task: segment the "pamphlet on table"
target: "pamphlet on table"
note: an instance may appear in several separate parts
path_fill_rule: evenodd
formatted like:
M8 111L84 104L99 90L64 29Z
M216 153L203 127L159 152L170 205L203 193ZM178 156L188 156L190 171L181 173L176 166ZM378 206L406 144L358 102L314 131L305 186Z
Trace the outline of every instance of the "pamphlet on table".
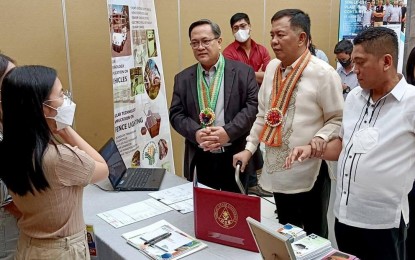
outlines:
M168 260L178 259L208 247L206 244L180 230L165 220L161 220L149 226L123 234L122 237L126 239L128 243L136 248L145 255L152 259L161 260L170 259Z

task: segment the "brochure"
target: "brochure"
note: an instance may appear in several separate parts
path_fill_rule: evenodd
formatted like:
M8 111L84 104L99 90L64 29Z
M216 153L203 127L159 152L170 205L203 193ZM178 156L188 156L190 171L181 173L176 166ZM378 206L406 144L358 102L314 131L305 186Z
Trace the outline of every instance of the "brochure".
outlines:
M123 234L122 237L124 237L130 245L134 246L151 259L160 260L169 260L178 259L203 249L207 247L207 245L185 233L164 220L161 220L147 227Z

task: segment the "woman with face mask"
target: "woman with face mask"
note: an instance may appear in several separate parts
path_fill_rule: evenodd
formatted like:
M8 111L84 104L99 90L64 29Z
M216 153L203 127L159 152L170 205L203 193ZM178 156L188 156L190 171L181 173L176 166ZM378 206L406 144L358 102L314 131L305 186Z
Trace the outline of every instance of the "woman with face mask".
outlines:
M1 96L3 115L3 140L0 144L0 177L6 184L16 206L22 214L18 221L18 226L20 230L17 251L15 259L89 259L89 254L82 208L82 201L83 189L86 185L105 179L108 175L108 168L103 158L84 140L71 128L75 110L75 105L65 93L54 69L41 66L24 66L14 68L4 77L2 87Z

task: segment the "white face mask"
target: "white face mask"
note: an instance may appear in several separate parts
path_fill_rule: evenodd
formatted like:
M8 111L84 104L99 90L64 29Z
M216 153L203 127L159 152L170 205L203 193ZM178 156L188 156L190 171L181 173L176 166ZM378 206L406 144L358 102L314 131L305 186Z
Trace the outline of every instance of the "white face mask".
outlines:
M72 125L74 119L76 104L69 99L69 98L65 96L63 104L59 107L55 108L46 104L43 104L57 111L57 113L55 117L47 117L45 118L53 119L56 121L57 129L58 131Z
M250 36L249 31L249 29L239 29L234 35L234 36L237 41L242 43L247 41L248 40Z

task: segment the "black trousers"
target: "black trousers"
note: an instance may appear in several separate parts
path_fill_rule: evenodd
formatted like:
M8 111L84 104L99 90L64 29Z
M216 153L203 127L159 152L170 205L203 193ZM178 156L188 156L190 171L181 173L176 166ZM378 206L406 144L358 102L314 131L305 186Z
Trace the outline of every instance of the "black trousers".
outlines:
M240 193L240 190L236 183L235 178L235 169L233 166L233 155L238 152L231 148L227 148L224 153L218 153L204 152L201 148L196 154L195 159L195 163L197 172L197 176L198 182L215 189L227 191ZM246 191L247 187L247 181L246 174L242 173L240 176L241 181Z
M407 231L406 247L407 253L407 259L410 260L415 259L415 182L412 189L408 196L409 204L409 227Z
M362 260L406 260L404 259L413 260L410 258L405 258L405 241L407 229L402 217L399 228L385 229L366 229L353 227L340 223L336 217L335 222L335 234L339 250L352 254L358 257Z
M289 223L301 227L309 234L313 233L322 237L327 238L328 236L328 231L327 214L330 197L330 191L331 185L326 162L323 161L316 181L311 191L294 194L274 193L274 196L278 213L279 223L284 224Z

